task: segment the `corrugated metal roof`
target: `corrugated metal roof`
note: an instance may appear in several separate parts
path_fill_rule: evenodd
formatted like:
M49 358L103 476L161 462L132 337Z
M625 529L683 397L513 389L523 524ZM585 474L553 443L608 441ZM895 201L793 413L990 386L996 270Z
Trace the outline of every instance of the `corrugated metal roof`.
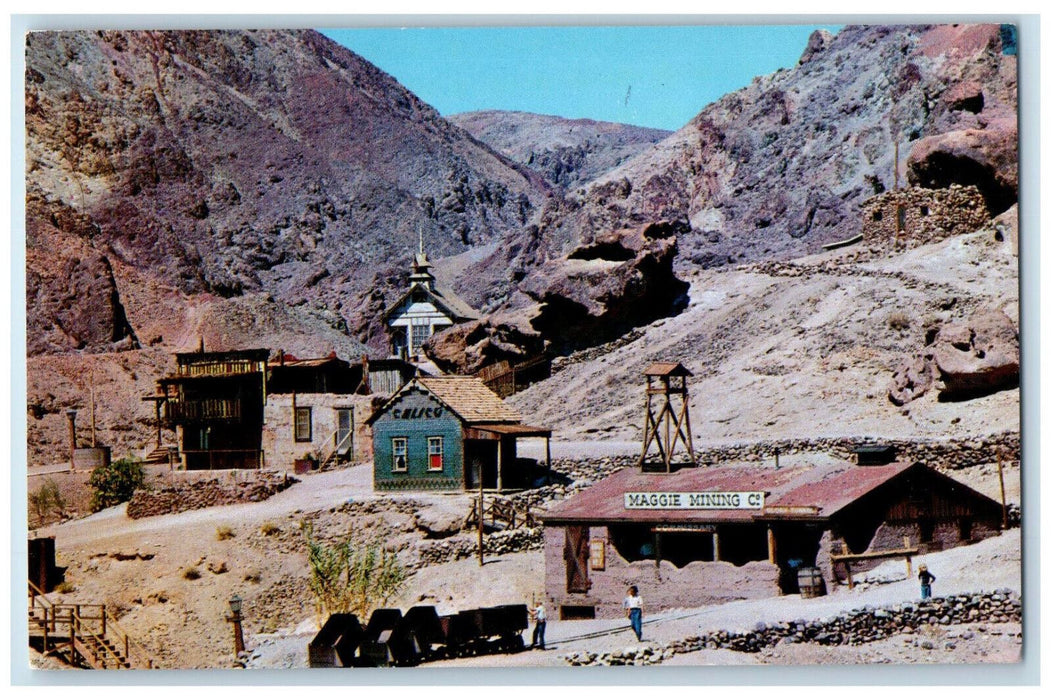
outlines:
M415 380L463 419L467 423L498 423L519 422L523 419L518 412L506 404L478 378L463 376L443 376L439 377L419 377Z
M544 521L639 522L738 522L762 519L762 512L757 510L634 510L624 508L624 494L630 492L766 492L765 506L777 508L817 508L813 517L824 519L910 468L914 464L904 463L870 467L860 467L845 462L822 466L804 465L781 468L740 466L736 467L686 468L670 473L642 472L634 468L625 468L565 501L549 508L543 517Z
M691 372L680 363L672 362L654 362L644 371L644 375L651 376L694 376Z
M819 506L822 517L828 517L895 477L912 467L914 463L899 462L880 466L859 466L849 465L844 469L814 475L814 478L778 498L776 502L777 506Z

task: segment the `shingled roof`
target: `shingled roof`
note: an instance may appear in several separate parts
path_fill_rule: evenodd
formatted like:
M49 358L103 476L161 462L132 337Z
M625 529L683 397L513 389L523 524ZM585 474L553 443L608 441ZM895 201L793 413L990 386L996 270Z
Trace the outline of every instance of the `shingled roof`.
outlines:
M518 412L503 402L501 398L490 389L478 378L467 376L443 376L439 377L420 377L416 381L463 419L467 423L496 423L519 422L523 419Z

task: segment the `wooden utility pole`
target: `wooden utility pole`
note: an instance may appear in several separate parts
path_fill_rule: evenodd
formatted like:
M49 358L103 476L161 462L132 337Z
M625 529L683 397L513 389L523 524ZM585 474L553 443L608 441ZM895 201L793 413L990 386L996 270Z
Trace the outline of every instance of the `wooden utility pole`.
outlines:
M484 544L483 540L484 530L484 523L483 508L484 504L483 485L483 465L481 461L477 461L479 492L477 506L478 546L478 554L479 566L484 566Z
M1002 515L1002 528L1006 530L1008 522L1008 515L1006 503L1005 487L1004 482L1002 452L1002 448L997 448L997 458L999 482L1001 495Z
M896 192L899 188L899 143L897 137L895 137L894 150L894 189Z
M96 439L96 405L95 392L94 371L94 367L92 367L89 375L90 389L91 411L90 415L91 419L91 445L93 449L97 446Z

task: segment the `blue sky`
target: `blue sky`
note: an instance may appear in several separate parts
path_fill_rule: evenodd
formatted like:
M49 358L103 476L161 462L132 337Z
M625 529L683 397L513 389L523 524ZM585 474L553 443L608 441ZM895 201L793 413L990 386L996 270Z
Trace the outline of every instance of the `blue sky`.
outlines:
M815 25L745 26L707 26L628 26L322 29L322 33L347 47L391 75L443 115L483 109L517 110L573 118L587 118L676 130L714 100L749 83L753 77L795 66ZM825 25L833 33L840 27Z

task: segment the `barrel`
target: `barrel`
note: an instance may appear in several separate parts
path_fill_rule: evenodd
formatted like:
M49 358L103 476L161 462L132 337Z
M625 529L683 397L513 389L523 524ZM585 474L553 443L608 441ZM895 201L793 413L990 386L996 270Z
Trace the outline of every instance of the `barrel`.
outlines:
M801 567L798 571L798 584L801 598L813 598L823 596L826 592L824 580L820 569L815 567Z

